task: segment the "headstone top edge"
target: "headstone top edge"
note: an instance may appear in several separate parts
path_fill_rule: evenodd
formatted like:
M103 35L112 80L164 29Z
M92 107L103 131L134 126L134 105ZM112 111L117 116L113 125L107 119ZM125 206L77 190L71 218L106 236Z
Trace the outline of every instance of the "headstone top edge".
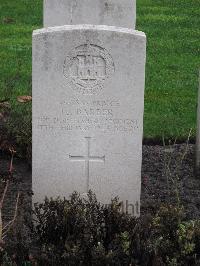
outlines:
M46 33L51 33L61 31L83 30L91 30L108 31L122 33L126 33L140 36L141 37L145 37L146 39L146 35L144 32L128 28L118 27L114 26L100 25L81 24L79 25L69 25L50 27L38 29L33 31L33 36L35 36Z

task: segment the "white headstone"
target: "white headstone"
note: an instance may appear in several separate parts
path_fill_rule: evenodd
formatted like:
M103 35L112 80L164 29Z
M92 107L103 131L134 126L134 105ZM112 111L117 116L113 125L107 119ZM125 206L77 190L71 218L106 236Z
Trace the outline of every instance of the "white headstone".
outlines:
M196 141L196 173L199 178L200 176L200 72L199 74L199 83L198 100L197 117L197 124Z
M125 27L135 29L136 15L136 0L44 0L44 27L58 26L67 25L82 24L105 25L112 26Z
M145 72L146 37L143 32L114 27L86 25L81 26L75 25L50 28L38 30L33 33L33 190L35 194L35 201L41 201L46 197L68 196L75 190L83 194L91 190L96 193L98 200L105 204L109 204L112 197L120 196L123 210L138 216L139 212L141 179L143 119Z

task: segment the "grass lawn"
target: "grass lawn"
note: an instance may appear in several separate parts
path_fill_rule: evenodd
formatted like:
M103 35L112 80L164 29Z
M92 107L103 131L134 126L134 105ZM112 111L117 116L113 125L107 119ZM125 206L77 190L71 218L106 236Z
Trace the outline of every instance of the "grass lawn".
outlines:
M146 84L144 125L144 138L162 139L162 135L166 138L177 138L180 140L186 139L190 129L193 128L193 136L195 136L196 120L197 89L198 87L198 70L200 63L200 48L199 44L200 36L200 0L137 0L137 29L145 32L148 40L147 55ZM21 130L26 130L25 124L31 116L31 107L29 103L24 105L17 103L16 97L22 95L31 95L31 36L34 29L42 27L42 0L0 0L0 100L7 99L11 100L13 116L16 123L13 127L13 131L20 135ZM19 123L17 116L21 122Z

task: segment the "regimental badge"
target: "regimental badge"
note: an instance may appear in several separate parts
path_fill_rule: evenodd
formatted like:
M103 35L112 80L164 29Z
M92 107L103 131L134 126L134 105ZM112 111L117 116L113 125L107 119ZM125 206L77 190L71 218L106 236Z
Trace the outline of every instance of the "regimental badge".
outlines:
M64 64L64 70L63 68L64 75L75 91L84 95L90 95L97 94L101 90L102 90L104 86L105 80L112 76L115 70L113 59L106 49L96 45L92 44L85 44L75 48L66 58Z

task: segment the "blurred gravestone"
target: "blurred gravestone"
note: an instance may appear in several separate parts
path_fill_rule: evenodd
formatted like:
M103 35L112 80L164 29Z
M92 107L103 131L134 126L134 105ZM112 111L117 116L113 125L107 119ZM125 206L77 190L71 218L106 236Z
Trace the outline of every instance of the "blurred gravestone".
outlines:
M65 25L85 24L114 26L131 28L133 29L135 28L136 14L136 0L73 0L44 0L44 27L60 26Z
M199 178L200 176L200 73L199 75L199 84L198 99L197 116L197 125L196 142L196 173Z

